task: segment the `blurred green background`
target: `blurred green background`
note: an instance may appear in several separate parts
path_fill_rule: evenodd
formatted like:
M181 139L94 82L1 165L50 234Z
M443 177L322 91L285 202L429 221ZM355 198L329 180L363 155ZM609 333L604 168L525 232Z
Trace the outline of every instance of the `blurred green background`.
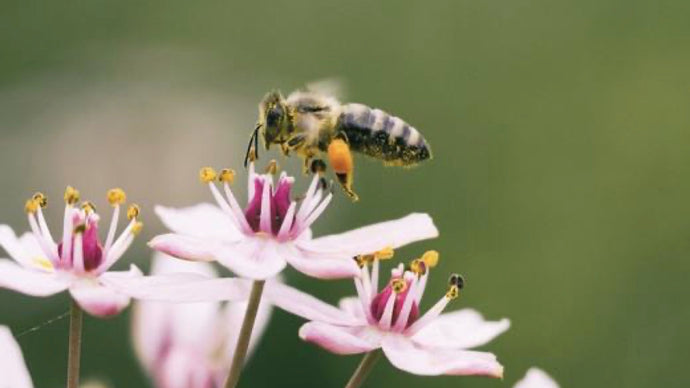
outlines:
M444 292L447 273L465 273L468 289L450 308L475 307L489 318L510 317L512 329L487 346L506 367L505 381L456 377L422 378L397 371L384 360L377 366L367 386L486 387L511 386L532 365L540 366L568 387L682 387L690 342L687 287L690 249L690 108L690 3L683 1L364 1L292 1L233 4L229 2L137 1L3 2L0 17L0 220L20 231L29 229L23 211L24 198L40 188L57 204L66 184L72 184L105 209L104 191L118 185L144 207L145 232L119 265L121 269L133 261L147 269L150 256L144 242L164 230L152 211L153 204L183 205L212 200L195 175L202 165L241 167L244 146L256 119L256 102L272 87L288 91L315 79L338 76L347 82L349 100L371 104L403 117L426 135L436 158L421 167L406 171L359 158L355 184L362 199L356 206L340 194L314 230L320 235L418 211L430 212L442 232L438 240L404 248L396 256L403 261L434 247L443 256L427 291L426 308ZM242 387L285 386L318 387L344 385L360 357L339 357L299 341L296 332L302 321L278 310L244 375ZM84 332L83 377L100 379L115 387L145 387L148 383L130 348L128 312L110 320L87 319ZM61 320L19 338L37 387L62 386L66 361L67 320ZM67 311L66 296L39 300L0 290L0 321L19 333ZM350 281L318 282L289 270L286 280L331 302L355 291ZM58 205L48 208L49 223L58 231L62 212ZM278 159L284 167L297 172L299 161Z

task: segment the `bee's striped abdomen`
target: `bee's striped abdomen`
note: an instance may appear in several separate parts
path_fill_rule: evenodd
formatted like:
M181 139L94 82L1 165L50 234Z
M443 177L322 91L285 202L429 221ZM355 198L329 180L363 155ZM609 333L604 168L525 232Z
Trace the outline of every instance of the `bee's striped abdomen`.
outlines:
M378 109L373 109L361 104L345 104L338 121L338 130L345 133L351 149L382 160L390 164L399 165L411 165L430 158L432 153L421 133L401 119Z

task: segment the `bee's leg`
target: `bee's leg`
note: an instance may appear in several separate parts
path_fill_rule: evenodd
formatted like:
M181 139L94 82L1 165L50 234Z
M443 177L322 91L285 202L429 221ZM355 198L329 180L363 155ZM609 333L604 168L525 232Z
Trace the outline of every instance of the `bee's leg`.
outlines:
M353 174L354 167L352 154L348 143L343 138L337 137L328 145L328 155L330 164L334 171L342 188L352 201L356 201L359 199L357 194L352 190Z
M312 157L311 155L308 155L304 156L304 161L302 171L303 175L309 175L310 171L311 171L310 168L312 164Z
M290 152L290 147L289 149L287 142L286 144L285 142L280 144L281 150L284 156L289 156Z

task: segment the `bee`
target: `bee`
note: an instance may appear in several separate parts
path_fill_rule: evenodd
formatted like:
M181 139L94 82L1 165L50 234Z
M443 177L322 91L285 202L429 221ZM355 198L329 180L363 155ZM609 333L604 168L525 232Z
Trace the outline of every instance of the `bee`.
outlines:
M419 131L401 119L385 112L359 103L342 103L330 93L311 86L304 90L293 91L286 99L279 91L273 91L266 94L259 105L259 118L248 145L245 163L257 155L259 138L262 138L266 151L273 145L278 145L284 155L297 154L304 160L304 172L322 172L325 168L325 163L317 158L325 154L344 192L354 201L358 200L358 196L353 189L353 178L354 166L352 151L383 161L385 165L409 167L432 158L431 150L426 140Z

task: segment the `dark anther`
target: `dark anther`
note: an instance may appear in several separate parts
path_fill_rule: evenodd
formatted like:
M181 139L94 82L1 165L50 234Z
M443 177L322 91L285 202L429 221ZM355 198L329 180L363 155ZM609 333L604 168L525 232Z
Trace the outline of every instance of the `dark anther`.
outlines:
M458 287L458 289L463 289L465 282L465 281L462 275L458 274L452 274L449 279L449 285Z
M320 159L314 159L311 164L310 168L312 173L315 174L324 172L326 169L326 165L324 161Z

